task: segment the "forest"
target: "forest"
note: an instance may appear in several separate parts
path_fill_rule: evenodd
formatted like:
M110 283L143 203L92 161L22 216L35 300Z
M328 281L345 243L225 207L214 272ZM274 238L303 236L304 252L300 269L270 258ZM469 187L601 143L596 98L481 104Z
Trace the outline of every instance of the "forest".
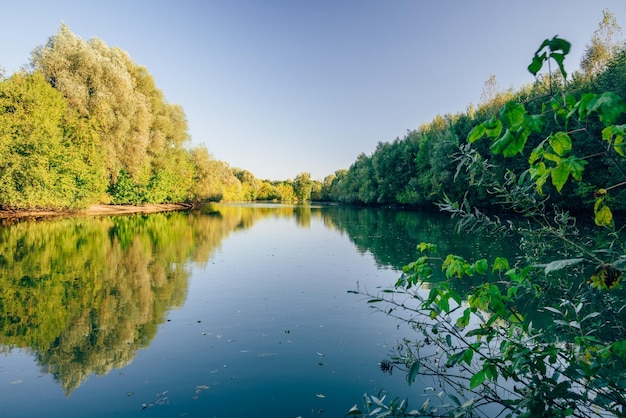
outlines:
M260 199L301 200L311 187L310 175L302 173L292 181L260 182L248 171L230 167L227 163L214 159L204 146L191 147L186 117L182 106L168 103L147 69L133 62L127 53L96 38L86 41L73 34L67 25L63 24L57 34L51 37L46 44L33 49L29 66L9 76L0 71L0 210L34 209L75 210L94 204L194 203L221 200L231 201Z
M71 210L85 208L92 204L199 203L209 201L327 201L364 205L429 206L445 198L454 201L466 200L474 206L488 208L495 203L487 188L466 190L469 173L457 170L459 149L464 145L471 130L493 117L504 104L513 100L526 103L530 112L541 113L541 98L560 89L572 93L613 91L622 97L626 96L626 51L614 16L605 10L604 17L586 49L578 70L565 81L555 73L515 90L501 90L494 75L486 81L480 103L468 106L465 112L442 115L390 142L381 142L369 156L362 152L348 169L341 169L319 181L303 171L292 180L259 180L252 173L215 159L204 146L192 147L185 114L181 105L168 103L147 69L133 62L128 53L97 38L85 41L74 34L66 24L45 44L34 49L29 67L9 76L0 74L0 208L4 210L35 209ZM589 160L583 180L556 193L552 185L546 184L545 191L558 206L573 208L594 204L593 184L607 183L598 173L612 173L600 142L588 135L582 134L573 139L578 152L599 156ZM504 156L492 155L488 145L474 147L494 162L494 176L503 176L509 171L520 175L528 156L520 155L502 164ZM531 134L529 144L536 143L555 127L546 122L542 132ZM617 190L611 197L614 209L623 209L624 193Z
M461 156L460 150L468 143L467 138L474 127L491 120L507 102L524 103L529 114L547 113L542 107L545 97L566 92L575 98L587 93L613 92L622 98L626 96L626 50L620 28L611 12L606 9L598 28L587 45L578 70L567 77L567 81L556 72L537 77L534 83L523 86L516 91L500 89L494 75L485 82L481 102L476 106L470 104L465 112L442 115L390 142L380 142L371 155L361 153L348 170L339 170L324 179L321 194L323 199L354 204L414 205L427 206L441 201L445 198L451 201L466 201L473 207L492 208L498 204L486 188L468 191L466 185L474 181L466 170L457 171ZM573 134L574 152L589 156L583 178L574 185L569 185L558 191L549 183L543 187L544 196L549 196L552 203L568 209L580 209L582 201L585 207L593 207L595 184L610 184L618 174L605 152L607 144L597 138L602 138L601 127L592 123L586 132L581 131ZM474 144L474 148L490 162L493 178L503 178L509 171L518 177L528 165L529 154L520 154L511 159L497 153L486 143ZM552 132L557 131L557 121L548 117L543 129L529 136L527 148L531 150ZM612 192L613 208L624 209L625 195L616 189Z

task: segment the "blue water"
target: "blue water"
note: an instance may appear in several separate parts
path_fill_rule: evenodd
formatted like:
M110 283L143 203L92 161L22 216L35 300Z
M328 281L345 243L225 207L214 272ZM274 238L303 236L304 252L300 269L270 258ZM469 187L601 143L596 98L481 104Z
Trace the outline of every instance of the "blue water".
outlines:
M378 363L389 355L391 348L399 338L412 334L395 320L371 309L363 297L347 292L358 287L372 289L393 284L399 275L398 266L381 265L370 252L356 247L348 234L318 214L305 221L292 216L267 216L259 218L250 226L233 230L224 236L206 260L175 261L189 270L186 297L181 306L172 306L161 319L155 337L144 346L138 346L132 357L106 373L92 372L68 395L52 374L45 371L37 361L37 351L26 347L9 349L0 358L0 416L16 417L60 416L65 417L282 417L343 416L352 405L361 403L363 394L387 390L400 397L418 397L424 390L418 384L408 387L403 373L383 374ZM413 249L416 243L406 243Z

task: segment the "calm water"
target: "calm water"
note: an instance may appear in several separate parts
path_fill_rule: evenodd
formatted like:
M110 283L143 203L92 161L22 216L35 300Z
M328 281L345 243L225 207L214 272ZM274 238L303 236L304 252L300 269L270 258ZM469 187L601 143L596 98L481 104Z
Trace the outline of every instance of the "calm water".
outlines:
M394 320L369 308L364 298L347 291L393 285L402 266L416 258L415 245L422 241L437 243L444 254L452 251L471 257L490 255L503 244L486 237L456 235L447 217L436 213L330 207L271 205L215 205L200 212L52 220L43 222L25 222L0 228L0 416L15 417L59 416L68 417L250 417L340 417L365 394L385 389L400 397L409 397L417 409L426 383L407 386L403 373L383 374L378 367L398 339L411 334Z

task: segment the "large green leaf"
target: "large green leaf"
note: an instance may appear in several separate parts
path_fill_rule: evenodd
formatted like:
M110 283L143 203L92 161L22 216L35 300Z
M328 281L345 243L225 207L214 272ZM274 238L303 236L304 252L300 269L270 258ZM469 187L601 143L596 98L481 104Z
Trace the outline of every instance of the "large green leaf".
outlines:
M559 193L569 178L570 172L564 164L560 164L550 170L550 174L552 182Z
M485 378L485 370L481 370L474 375L473 375L471 379L470 380L470 390L472 390L479 386L484 382Z
M606 92L596 96L589 102L588 107L589 112L597 112L601 121L607 125L611 125L618 119L621 114L626 113L626 103L618 94L611 92Z
M470 144L481 138L485 135L486 129L484 125L485 124L480 124L478 125L477 125L472 129L468 135L467 140Z
M506 103L507 104L501 108L500 115L501 119L505 125L515 129L519 128L522 124L524 120L524 116L526 112L524 105L518 102L511 101Z
M511 144L516 139L509 129L507 129L502 137L497 140L492 144L490 148L493 153L497 155L503 153Z
M553 149L559 156L563 156L565 153L569 152L572 148L572 141L568 134L564 132L558 132L549 137L549 141L550 145Z
M581 158L573 156L570 156L562 161L562 163L567 169L575 180L581 181L585 166L589 163L587 161Z

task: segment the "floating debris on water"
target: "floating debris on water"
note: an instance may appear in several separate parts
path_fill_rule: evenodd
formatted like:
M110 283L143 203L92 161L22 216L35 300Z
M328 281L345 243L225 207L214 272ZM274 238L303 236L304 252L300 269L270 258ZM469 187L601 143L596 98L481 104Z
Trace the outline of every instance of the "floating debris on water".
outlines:
M156 394L156 399L151 402L147 404L143 402L141 410L144 410L150 407L157 405L164 405L169 404L169 397L165 396L168 392L167 390Z
M261 358L264 357L271 357L276 356L276 353L260 353L255 356Z

